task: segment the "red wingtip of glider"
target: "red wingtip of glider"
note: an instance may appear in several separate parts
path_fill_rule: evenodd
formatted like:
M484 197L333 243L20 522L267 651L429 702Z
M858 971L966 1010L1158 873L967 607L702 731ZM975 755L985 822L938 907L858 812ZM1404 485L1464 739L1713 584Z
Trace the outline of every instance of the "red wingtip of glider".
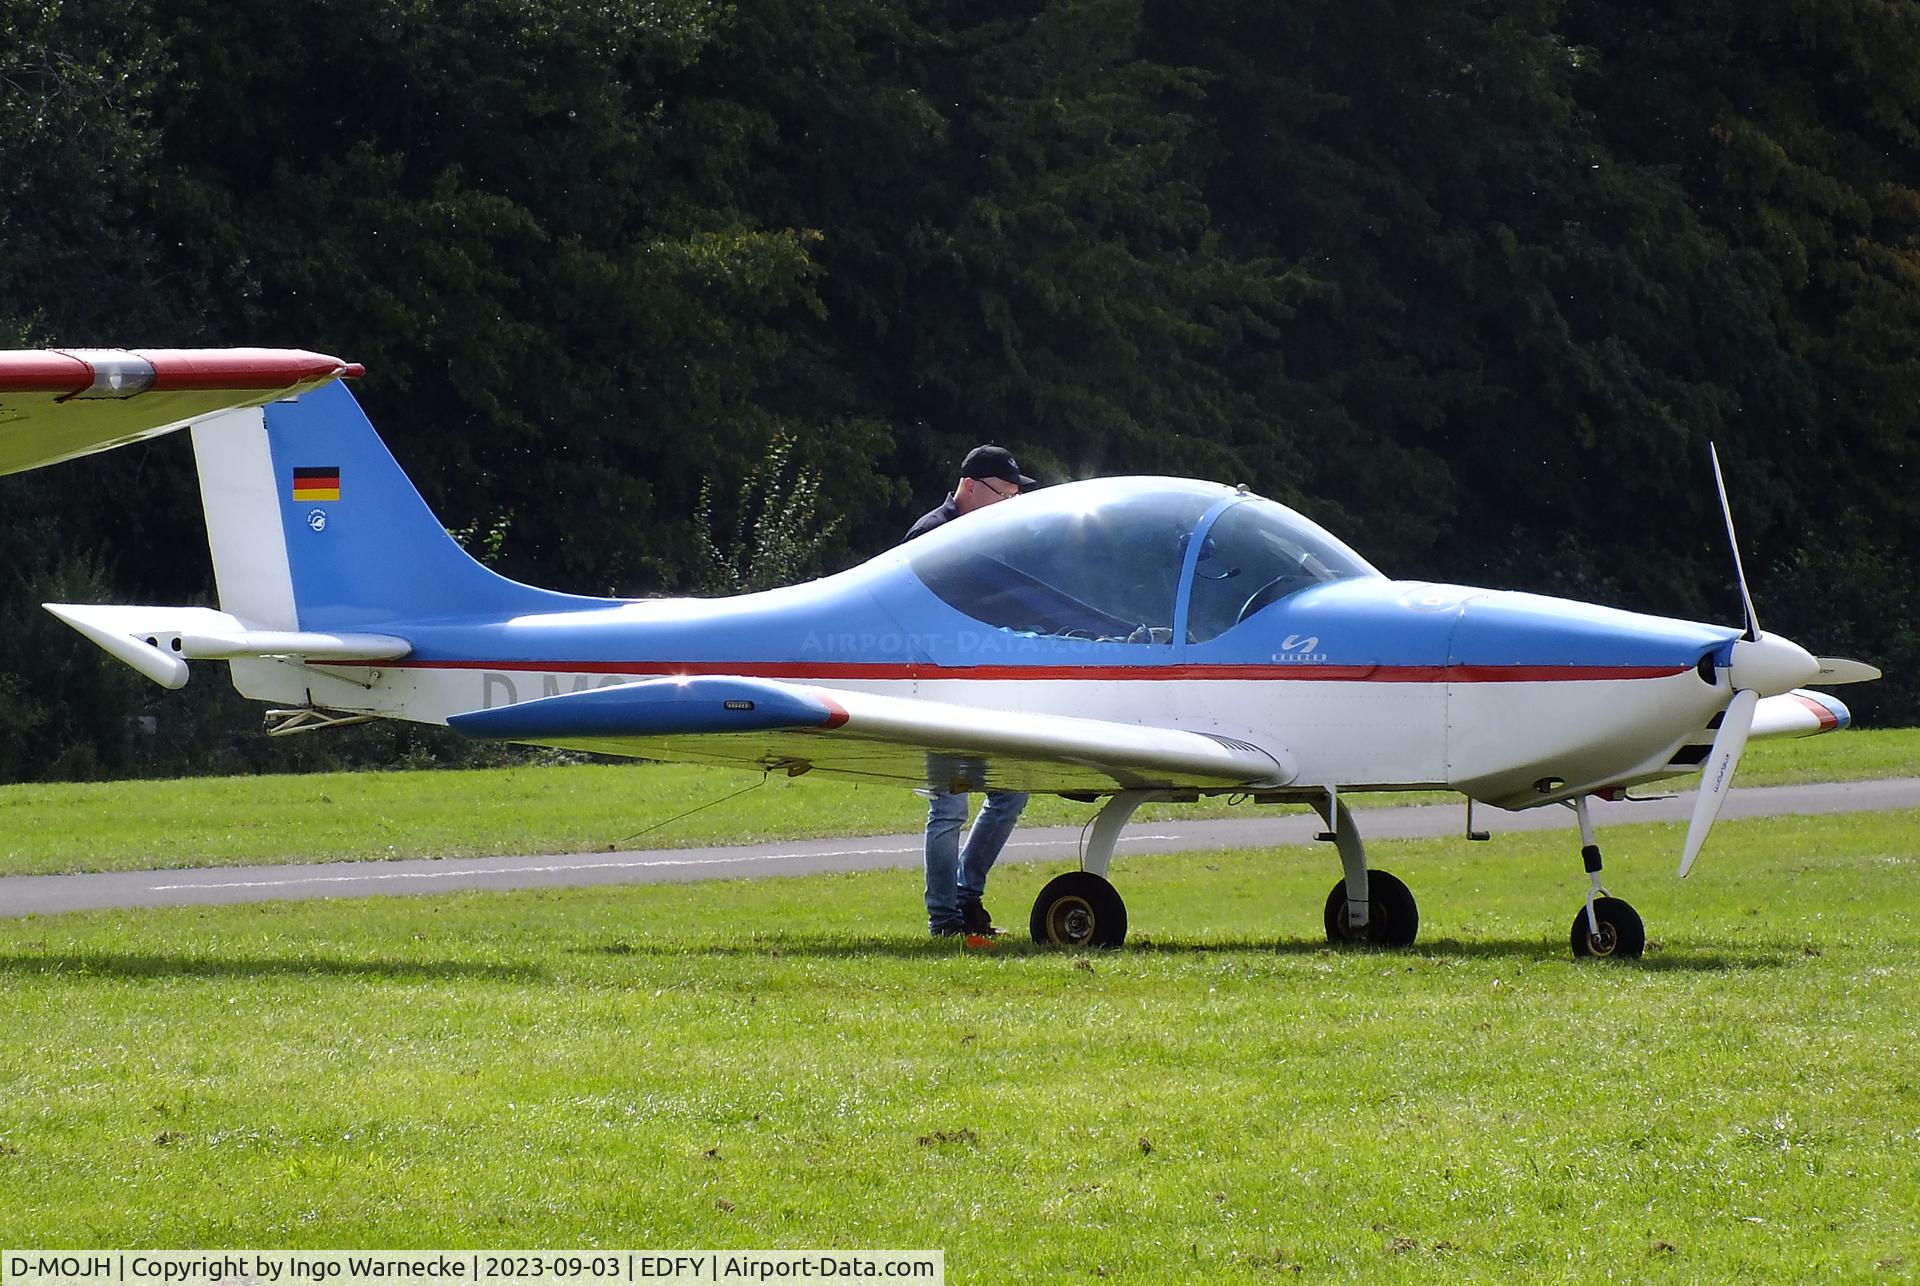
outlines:
M88 392L104 379L112 382L107 396L133 396L145 391L242 391L291 389L335 378L360 378L365 367L327 354L292 349L234 348L230 349L153 349L131 350L81 349L0 352L0 392L36 392L72 396Z
M153 389L240 390L279 388L340 376L348 364L336 357L302 350L239 348L204 350L135 350L135 354L152 364L154 371Z
M0 352L0 392L53 392L71 394L90 387L94 379L93 370L85 361L67 354L53 351Z

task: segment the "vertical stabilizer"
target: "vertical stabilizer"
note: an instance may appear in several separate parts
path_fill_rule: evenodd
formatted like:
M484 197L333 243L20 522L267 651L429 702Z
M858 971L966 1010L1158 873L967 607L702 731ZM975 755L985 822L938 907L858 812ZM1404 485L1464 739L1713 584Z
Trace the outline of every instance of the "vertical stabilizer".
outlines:
M284 630L357 630L378 625L396 632L407 621L483 620L602 604L606 601L540 590L505 579L473 560L440 524L379 438L347 387L337 382L295 399L219 416L196 425L193 434L221 607L253 628Z
M251 408L227 413L193 425L192 439L220 606L253 629L294 630L299 628L263 410Z

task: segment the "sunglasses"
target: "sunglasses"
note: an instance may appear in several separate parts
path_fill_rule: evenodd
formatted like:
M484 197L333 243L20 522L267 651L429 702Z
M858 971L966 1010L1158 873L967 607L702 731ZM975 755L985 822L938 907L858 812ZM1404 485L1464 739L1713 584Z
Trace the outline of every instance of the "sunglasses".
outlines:
M1009 490L1003 490L989 479L981 478L975 480L985 486L997 496L1002 499L1012 498L1021 494L1019 488L1016 484Z

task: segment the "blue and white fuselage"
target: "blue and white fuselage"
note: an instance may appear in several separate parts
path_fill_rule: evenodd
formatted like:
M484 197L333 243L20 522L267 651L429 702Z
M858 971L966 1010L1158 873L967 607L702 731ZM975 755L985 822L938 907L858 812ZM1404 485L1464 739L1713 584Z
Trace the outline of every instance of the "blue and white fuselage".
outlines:
M1514 808L1679 772L1726 700L1725 653L1738 631L1532 595L1387 579L1327 532L1287 508L1228 486L1168 478L1102 479L1056 486L973 514L847 571L799 586L723 599L604 600L518 586L478 566L447 537L339 384L264 411L264 440L250 422L196 429L202 473L233 496L274 491L277 531L234 533L226 543L259 560L262 544L280 544L286 571L247 576L285 584L270 600L221 575L222 606L263 628L404 638L404 657L338 665L262 660L238 667L242 691L257 698L515 733L514 725L460 717L645 679L727 676L900 697L1000 713L1009 723L1049 715L1200 734L1258 747L1275 762L1267 787L1445 788ZM308 504L278 499L296 467L338 468L339 499ZM984 757L982 785L1046 788L1047 774ZM618 750L620 739L579 730L525 729L526 739ZM809 766L863 777L882 773L820 753ZM1072 789L1099 789L1099 780L1075 774ZM1828 697L1823 709L1836 724L1845 710Z
M311 352L1 353L0 469L29 468L191 422L220 609L49 604L85 636L168 688L185 683L191 659L227 660L242 694L282 705L280 732L376 717L449 725L468 735L631 755L964 790L995 788L1109 798L1093 825L1081 869L1043 889L1031 925L1040 942L1116 945L1125 935L1125 909L1103 875L1118 830L1141 801L1214 791L1313 804L1328 821L1344 870L1324 913L1330 940L1407 944L1418 926L1410 892L1368 865L1340 791L1446 789L1510 809L1567 801L1578 817L1590 890L1570 937L1575 954L1638 956L1645 938L1633 909L1605 894L1586 799L1638 782L1703 770L1703 785L1681 861L1684 875L1707 837L1748 736L1803 735L1846 725L1845 706L1799 685L1877 678L1870 665L1823 660L1760 630L1749 602L1741 631L1527 594L1389 579L1313 521L1244 489L1173 478L1109 478L1064 484L983 508L840 574L784 589L720 599L620 600L555 593L505 580L471 559L436 521L341 383L358 368Z

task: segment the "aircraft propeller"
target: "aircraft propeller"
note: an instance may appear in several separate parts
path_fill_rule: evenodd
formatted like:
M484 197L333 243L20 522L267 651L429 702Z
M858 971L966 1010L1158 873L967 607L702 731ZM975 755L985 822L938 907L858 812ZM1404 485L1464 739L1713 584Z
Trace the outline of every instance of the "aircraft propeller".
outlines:
M1845 658L1819 657L1820 673L1811 683L1816 686L1835 686L1877 680L1883 676L1879 668L1863 662Z
M1838 673L1859 662L1817 660L1792 641L1761 631L1742 565L1730 505L1716 449L1710 445L1713 469L1745 613L1745 632L1727 647L1724 664L1715 667L1724 672L1734 695L1724 711L1703 771L1702 782L1678 868L1679 877L1687 877L1719 814L1752 728L1756 709L1762 697L1779 695L1822 677L1830 667Z

